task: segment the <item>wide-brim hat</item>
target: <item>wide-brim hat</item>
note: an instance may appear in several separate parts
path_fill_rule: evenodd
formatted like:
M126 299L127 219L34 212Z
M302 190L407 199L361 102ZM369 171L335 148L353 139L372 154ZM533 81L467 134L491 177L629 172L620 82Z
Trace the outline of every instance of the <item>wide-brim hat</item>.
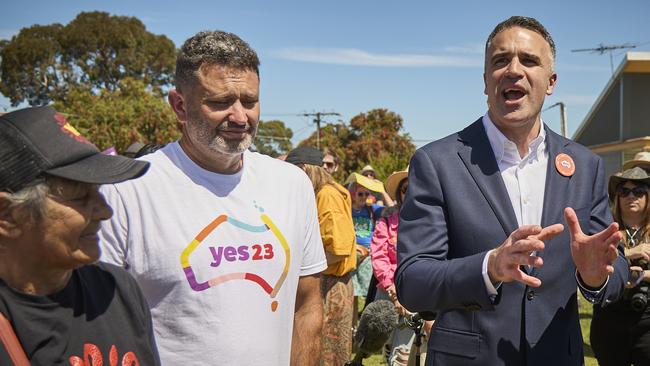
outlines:
M370 165L367 165L363 167L360 173L360 174L364 175L364 173L371 172L374 174L375 174L375 172L374 168Z
M396 200L398 196L397 190L399 186L400 182L408 177L408 166L405 170L397 171L393 172L387 179L385 185L386 191L393 200Z
M358 173L351 173L346 180L344 184L347 185L351 183L355 183L360 185L366 188L371 191L381 193L385 192L384 186L381 181L369 178Z
M644 165L650 166L650 151L641 151L634 156L634 159L628 161L624 163L623 168L623 170L627 170L637 166Z
M49 107L34 107L15 111L0 116L0 178L0 191L16 192L44 174L90 184L107 184L116 183L141 176L149 168L149 163L135 160L122 156L105 155L68 123L64 116Z
M650 175L643 169L639 167L634 167L634 168L626 170L617 173L611 176L609 180L608 188L608 192L610 199L613 199L615 192L616 188L622 183L626 181L630 181L643 183L649 187L650 187Z

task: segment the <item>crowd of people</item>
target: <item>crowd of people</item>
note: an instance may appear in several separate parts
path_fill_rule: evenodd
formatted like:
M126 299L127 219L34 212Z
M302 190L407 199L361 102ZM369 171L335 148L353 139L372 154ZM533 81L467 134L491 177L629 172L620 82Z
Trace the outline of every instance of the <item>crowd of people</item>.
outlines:
M0 115L0 364L7 365L288 365L343 365L352 359L354 333L362 308L375 301L389 301L400 318L382 349L387 365L413 365L423 361L413 353L420 334L411 321L435 313L435 320L422 321L427 365L583 365L584 359L578 313L578 291L595 306L590 339L600 365L650 365L650 268L650 152L641 152L606 182L602 160L584 147L553 132L541 120L541 107L556 85L555 44L545 27L533 18L515 16L498 24L486 40L484 81L488 104L486 114L459 132L418 149L407 168L393 172L383 183L369 164L339 183L332 176L342 165L334 150L303 146L290 151L283 161L250 151L260 117L259 60L255 51L237 35L221 31L201 31L184 42L176 60L175 88L167 96L181 128L181 139L165 144L133 144L123 156L104 155L51 107L27 108Z

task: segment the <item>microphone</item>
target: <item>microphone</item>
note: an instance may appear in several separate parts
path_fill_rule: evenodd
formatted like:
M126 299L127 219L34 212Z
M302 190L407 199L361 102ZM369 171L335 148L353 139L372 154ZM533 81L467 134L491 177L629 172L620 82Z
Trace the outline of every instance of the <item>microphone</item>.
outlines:
M415 322L435 320L437 316L436 312L427 311L423 311L423 312L412 313L407 317L409 321Z
M358 346L358 351L354 359L345 364L349 366L362 365L361 360L380 350L386 342L397 325L399 318L393 303L387 300L375 300L366 307L360 318L358 328L353 340Z

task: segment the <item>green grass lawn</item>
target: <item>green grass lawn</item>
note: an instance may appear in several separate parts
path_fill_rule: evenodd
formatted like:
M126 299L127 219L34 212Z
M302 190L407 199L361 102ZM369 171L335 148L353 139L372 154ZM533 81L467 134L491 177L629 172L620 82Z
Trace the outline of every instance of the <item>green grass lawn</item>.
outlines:
M592 305L588 302L579 294L579 307L581 327L584 341L585 366L599 366L593 355L593 352L589 343L590 326L592 315ZM363 361L364 366L384 366L386 365L381 354L376 354Z

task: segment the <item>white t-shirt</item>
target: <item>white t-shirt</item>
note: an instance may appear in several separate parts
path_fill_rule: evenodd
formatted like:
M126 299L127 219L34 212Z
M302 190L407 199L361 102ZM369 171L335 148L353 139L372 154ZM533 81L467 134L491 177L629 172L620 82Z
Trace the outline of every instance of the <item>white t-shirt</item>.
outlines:
M150 170L141 178L114 185L103 186L101 190L115 213L111 219L103 222L100 234L103 261L122 265L137 279L151 308L156 339L163 365L289 365L295 300L299 277L317 273L327 268L319 229L313 188L306 175L295 166L267 156L246 151L243 155L243 169L233 175L221 175L204 170L193 162L176 142L142 159L151 162Z

